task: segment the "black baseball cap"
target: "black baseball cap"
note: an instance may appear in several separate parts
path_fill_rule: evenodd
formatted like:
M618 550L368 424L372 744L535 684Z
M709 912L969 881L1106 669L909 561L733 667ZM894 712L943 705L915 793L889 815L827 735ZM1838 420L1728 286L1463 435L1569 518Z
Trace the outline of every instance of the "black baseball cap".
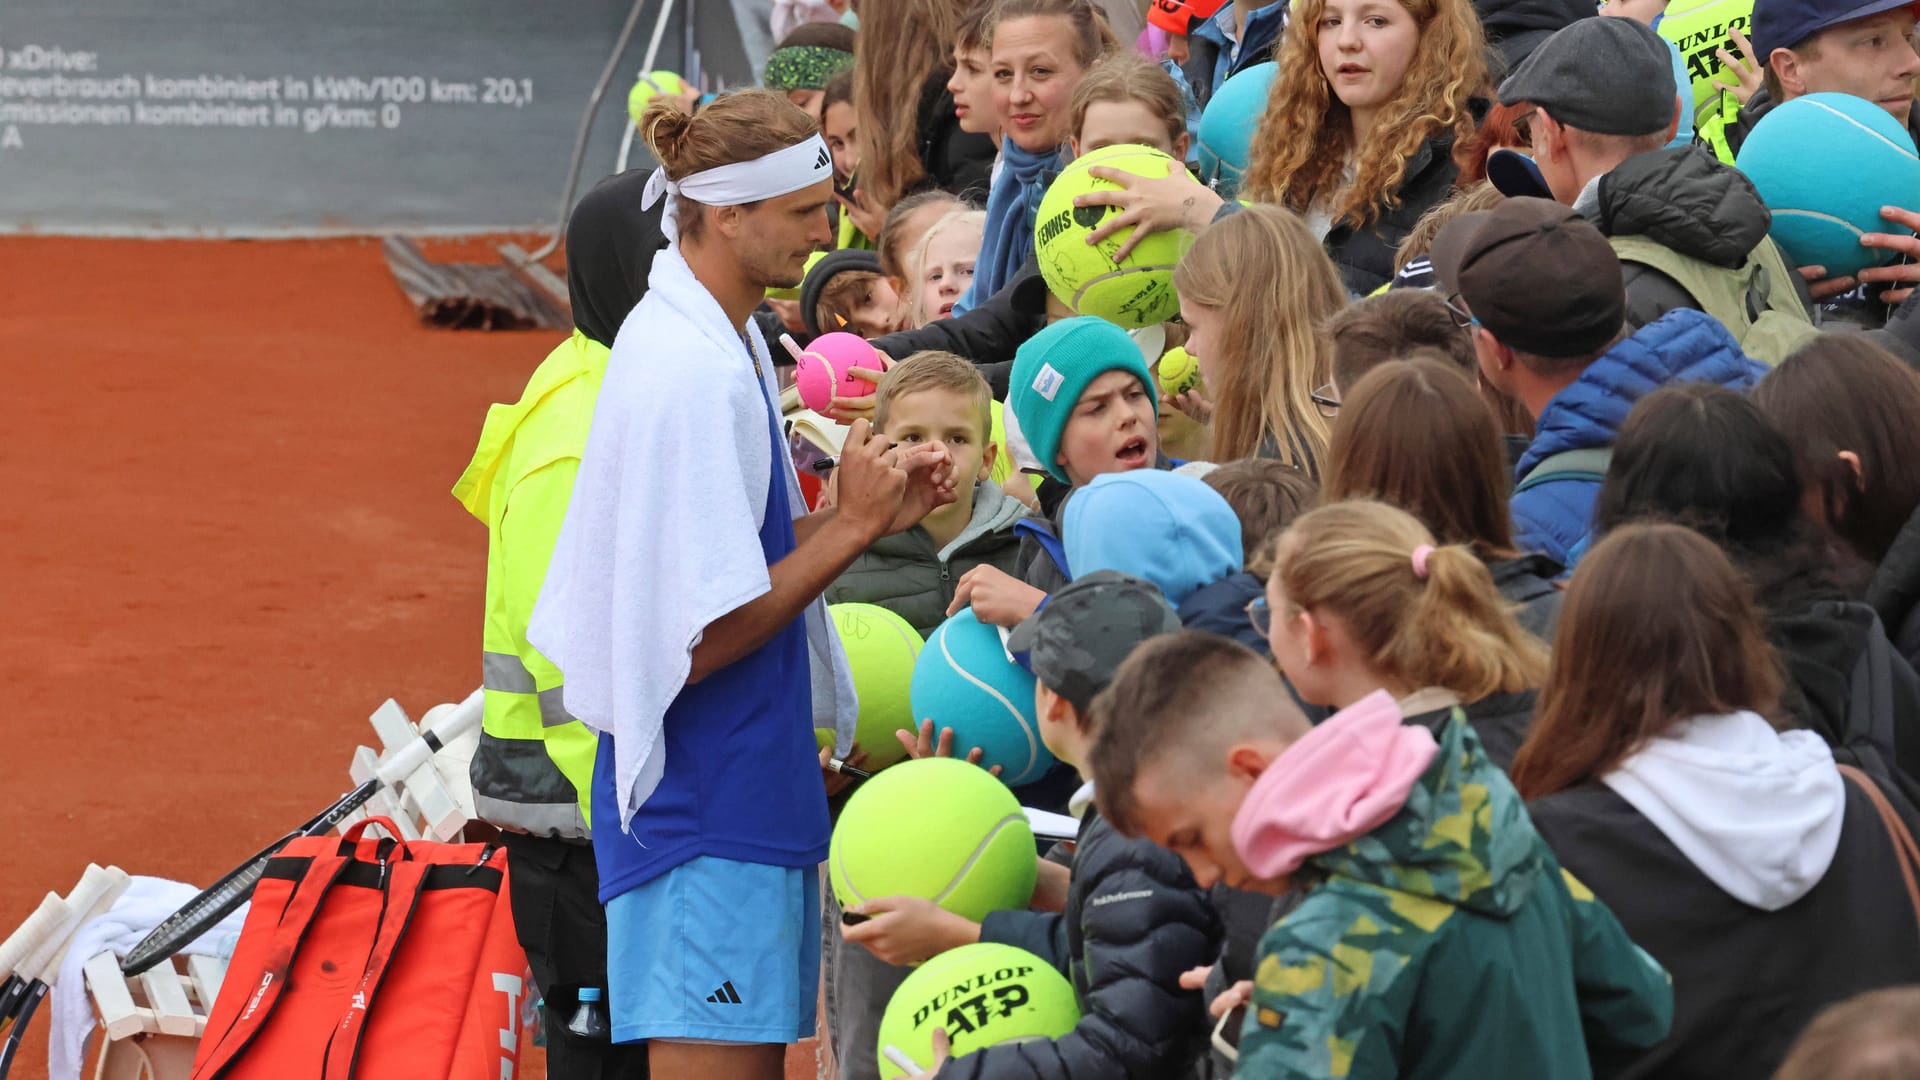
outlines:
M1596 134L1635 136L1660 132L1673 123L1679 106L1678 91L1668 44L1658 33L1635 19L1591 16L1573 22L1544 40L1499 87L1498 98L1503 105L1531 102L1562 124Z
M1626 301L1622 269L1609 243L1594 226L1570 208L1546 198L1508 198L1493 210L1460 215L1440 230L1431 253L1432 265L1447 294L1460 296L1478 322L1499 341L1516 350L1543 357L1560 358L1590 355L1610 344L1625 323Z
M1904 8L1920 10L1914 0L1773 0L1756 0L1752 11L1750 40L1755 52L1754 62L1765 68L1772 51L1782 48L1792 48L1821 31L1840 24Z
M1142 579L1112 570L1101 570L1083 575L1051 595L1044 607L1013 629L1006 643L1010 651L1029 654L1028 666L1038 680L1084 713L1096 695L1110 683L1119 666L1136 647L1148 638L1182 629L1177 615L1158 588Z

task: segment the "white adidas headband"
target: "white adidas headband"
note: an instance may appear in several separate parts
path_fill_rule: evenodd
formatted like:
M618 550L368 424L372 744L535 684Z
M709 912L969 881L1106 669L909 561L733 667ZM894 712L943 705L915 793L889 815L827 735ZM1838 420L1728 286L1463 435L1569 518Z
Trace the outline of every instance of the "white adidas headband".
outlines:
M804 141L749 161L732 163L688 175L677 182L668 178L663 167L654 169L643 192L643 208L650 208L663 196L669 196L669 204L661 226L669 240L677 240L677 198L682 197L710 206L736 206L793 193L832 176L832 157L823 139L817 133Z

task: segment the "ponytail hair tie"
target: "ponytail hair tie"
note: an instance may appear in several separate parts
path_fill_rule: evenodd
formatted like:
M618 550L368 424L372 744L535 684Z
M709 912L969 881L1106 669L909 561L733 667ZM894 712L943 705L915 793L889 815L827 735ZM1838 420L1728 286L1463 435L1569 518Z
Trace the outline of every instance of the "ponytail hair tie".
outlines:
M1418 579L1425 580L1428 576L1428 559L1435 549L1432 544L1422 544L1413 549L1411 556L1411 561L1413 572Z

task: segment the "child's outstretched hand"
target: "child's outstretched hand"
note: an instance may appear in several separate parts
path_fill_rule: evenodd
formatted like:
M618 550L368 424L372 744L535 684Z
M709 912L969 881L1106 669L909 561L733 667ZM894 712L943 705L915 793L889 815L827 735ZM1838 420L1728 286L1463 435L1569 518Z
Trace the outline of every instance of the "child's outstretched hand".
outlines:
M929 1080L937 1075L943 1066L951 1057L951 1041L944 1027L934 1027L931 1037L933 1056L931 1065L923 1066L907 1057L891 1044L883 1048L883 1055L898 1068L915 1070L907 1074L907 1080Z
M1251 981L1239 980L1209 1002L1209 1013L1216 1018L1222 1017L1237 1008L1244 1006L1250 1002L1253 988ZM1203 991L1212 967L1195 967L1181 974L1178 981L1182 989Z
M861 921L842 926L844 940L864 946L883 962L896 965L918 964L950 949L979 942L980 925L947 911L927 899L907 896L896 896L872 900L848 910L848 914L861 917Z
M877 392L870 392L865 395L851 398L836 396L831 399L827 414L838 423L849 425L859 419L871 420L876 409ZM882 366L878 371L862 367L851 367L848 372L852 377L877 385L884 373L896 363L889 355L876 351Z
M823 747L819 753L819 760L822 771L826 794L830 798L837 796L854 783L854 778L833 769L830 764L833 754L832 747ZM844 763L855 768L863 768L867 757L866 752L855 743Z
M930 757L953 757L954 732L950 727L941 729L936 742L934 735L934 725L932 719L924 719L916 732L903 729L895 731L896 737L911 758L918 759ZM971 764L979 765L984 755L984 749L975 746L966 754L966 760ZM1002 767L997 765L989 768L989 772L996 776L1000 775Z
M950 617L970 605L981 624L1014 627L1034 613L1048 594L993 566L984 564L966 572L958 582L954 598L946 613Z

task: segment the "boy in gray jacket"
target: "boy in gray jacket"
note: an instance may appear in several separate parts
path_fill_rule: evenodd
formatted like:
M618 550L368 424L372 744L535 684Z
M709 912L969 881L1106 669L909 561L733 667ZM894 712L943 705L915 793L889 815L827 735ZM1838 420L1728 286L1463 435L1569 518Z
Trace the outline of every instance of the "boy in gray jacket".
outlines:
M951 353L924 350L895 365L878 383L873 428L897 444L943 443L954 458L956 476L974 475L973 485L959 484L957 501L928 515L920 525L880 540L859 557L825 593L829 603L861 602L879 605L905 618L924 639L944 620L960 578L975 566L989 565L1014 573L1020 546L1013 528L1027 511L989 478L999 450L991 439L990 387L972 363Z

